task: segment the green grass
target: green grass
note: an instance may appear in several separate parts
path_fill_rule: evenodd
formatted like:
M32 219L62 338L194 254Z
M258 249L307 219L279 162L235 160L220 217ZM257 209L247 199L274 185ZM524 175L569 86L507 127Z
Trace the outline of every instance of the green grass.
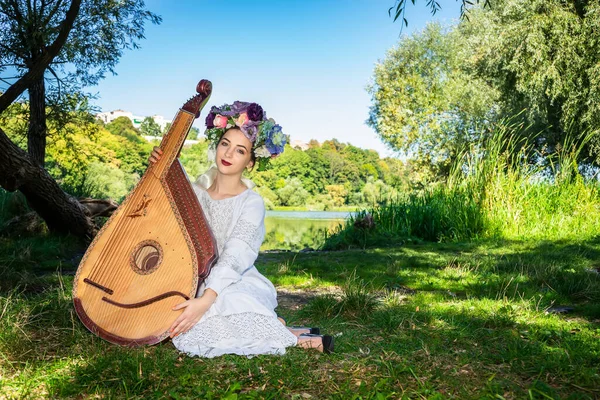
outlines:
M1 188L0 189L0 227L6 221L13 217L24 213L31 210L26 203L24 196L19 192L8 192Z
M256 266L280 288L319 295L277 310L292 324L313 324L336 336L336 353L328 356L312 351L290 348L285 356L261 356L250 359L231 355L209 360L181 356L169 342L151 347L127 349L111 345L89 333L74 315L71 298L73 254L80 251L76 243L50 236L36 239L4 240L0 245L0 398L244 398L338 398L342 399L419 398L600 398L600 278L595 271L600 265L600 239L552 241L495 240L466 243L418 243L392 247L332 252L261 254ZM545 313L549 306L572 305L575 312L563 315Z

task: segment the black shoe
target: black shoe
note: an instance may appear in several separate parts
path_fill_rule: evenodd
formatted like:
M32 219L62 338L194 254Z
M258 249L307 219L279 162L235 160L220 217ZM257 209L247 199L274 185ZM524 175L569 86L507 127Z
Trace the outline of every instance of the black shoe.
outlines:
M333 337L329 335L311 334L302 334L299 336L304 337L321 337L322 341L323 351L324 353L329 354L333 352L334 350L334 341Z

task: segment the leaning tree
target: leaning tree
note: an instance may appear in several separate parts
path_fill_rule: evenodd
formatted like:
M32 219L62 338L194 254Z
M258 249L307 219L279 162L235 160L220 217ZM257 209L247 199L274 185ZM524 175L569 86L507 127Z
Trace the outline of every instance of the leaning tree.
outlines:
M138 41L144 38L144 24L148 21L160 24L160 17L146 10L143 0L70 0L0 0L0 81L4 85L0 101L0 113L5 112L12 103L25 96L29 106L22 108L28 112L27 153L13 143L0 126L0 186L8 191L18 190L23 193L28 203L45 221L51 231L91 238L94 233L94 225L78 201L64 192L44 168L48 118L54 118L60 125L67 122L77 102L72 101L73 97L81 94L84 87L95 84L104 77L107 72L113 72L124 49L138 48Z

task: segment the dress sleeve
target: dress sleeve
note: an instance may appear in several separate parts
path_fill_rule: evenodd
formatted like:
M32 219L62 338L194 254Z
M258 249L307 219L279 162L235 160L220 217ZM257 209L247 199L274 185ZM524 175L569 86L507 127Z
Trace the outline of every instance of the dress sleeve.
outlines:
M244 204L240 216L225 243L221 254L206 280L206 288L210 288L218 294L228 286L239 281L242 273L253 266L259 252L260 247L264 239L265 233L264 221L265 211L264 201L257 193L249 197Z

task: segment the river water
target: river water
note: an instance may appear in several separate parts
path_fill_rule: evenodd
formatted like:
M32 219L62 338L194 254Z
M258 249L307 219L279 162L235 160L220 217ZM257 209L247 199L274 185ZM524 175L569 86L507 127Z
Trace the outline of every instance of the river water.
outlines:
M332 233L352 212L307 211L267 211L265 220L266 230L266 236L260 250L272 250L276 249L287 250L301 250L307 248L317 249L324 241L326 232Z

